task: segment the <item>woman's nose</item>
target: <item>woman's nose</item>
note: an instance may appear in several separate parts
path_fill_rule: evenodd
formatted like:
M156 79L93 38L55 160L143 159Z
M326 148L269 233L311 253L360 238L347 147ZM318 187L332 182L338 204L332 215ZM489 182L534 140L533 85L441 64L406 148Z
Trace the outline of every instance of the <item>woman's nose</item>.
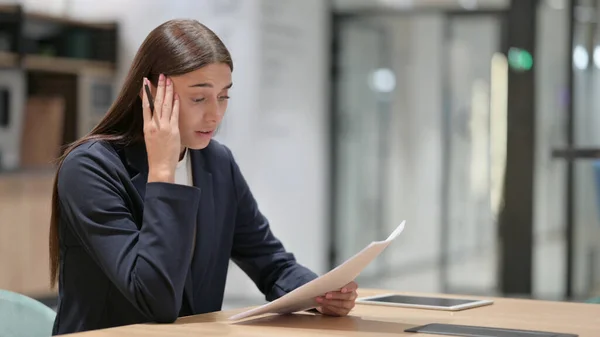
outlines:
M209 105L208 103L205 110L205 117L207 120L214 121L218 120L220 116L220 112L219 105L217 101L211 101Z

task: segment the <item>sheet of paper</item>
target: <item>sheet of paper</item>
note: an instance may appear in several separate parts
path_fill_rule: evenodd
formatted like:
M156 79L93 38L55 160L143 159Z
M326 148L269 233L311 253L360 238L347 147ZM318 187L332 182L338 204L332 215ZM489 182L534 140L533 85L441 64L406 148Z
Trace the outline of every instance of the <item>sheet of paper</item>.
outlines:
M320 296L331 291L336 291L355 279L365 268L372 261L404 230L405 222L404 220L391 234L386 240L373 242L345 262L329 272L283 296L276 300L233 316L228 319L233 320L237 320L267 313L286 314L311 309L317 307L316 297Z

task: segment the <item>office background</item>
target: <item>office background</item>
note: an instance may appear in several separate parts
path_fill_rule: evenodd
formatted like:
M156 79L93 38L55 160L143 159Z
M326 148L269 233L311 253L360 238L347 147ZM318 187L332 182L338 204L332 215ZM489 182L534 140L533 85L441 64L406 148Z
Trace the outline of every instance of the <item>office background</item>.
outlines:
M53 305L56 293L48 288L47 238L52 166L48 164L60 146L86 133L103 114L118 88L138 47L150 30L170 18L195 18L214 30L232 51L235 65L231 104L217 138L231 147L275 233L300 262L324 274L374 240L382 240L403 220L407 220L406 232L358 279L360 286L416 291L523 297L576 301L600 295L600 242L599 197L600 119L598 95L600 72L600 8L595 0L570 0L157 0L97 1L85 0L0 0L0 288L20 292ZM233 263L226 288L226 307L260 303L264 300L252 283Z

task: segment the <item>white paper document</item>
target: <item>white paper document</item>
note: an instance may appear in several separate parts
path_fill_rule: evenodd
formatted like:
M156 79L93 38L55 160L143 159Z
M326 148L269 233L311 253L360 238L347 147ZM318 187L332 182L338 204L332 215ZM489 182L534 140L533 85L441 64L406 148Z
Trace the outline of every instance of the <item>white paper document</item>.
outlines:
M230 317L229 320L237 320L267 313L286 314L315 308L320 305L316 301L316 297L321 296L332 291L338 291L345 285L355 280L358 275L379 255L383 252L388 245L404 230L405 222L404 220L392 233L386 240L373 242L358 253L340 265L329 272L281 297L274 301Z

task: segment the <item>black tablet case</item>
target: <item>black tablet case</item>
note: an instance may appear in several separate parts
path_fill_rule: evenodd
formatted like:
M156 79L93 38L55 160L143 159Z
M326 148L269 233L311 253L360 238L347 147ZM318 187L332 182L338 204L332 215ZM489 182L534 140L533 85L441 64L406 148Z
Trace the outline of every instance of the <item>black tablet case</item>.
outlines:
M471 337L578 337L578 335L573 334L550 332L508 329L473 326L456 325L435 323L406 329L405 332L424 333L450 336Z

